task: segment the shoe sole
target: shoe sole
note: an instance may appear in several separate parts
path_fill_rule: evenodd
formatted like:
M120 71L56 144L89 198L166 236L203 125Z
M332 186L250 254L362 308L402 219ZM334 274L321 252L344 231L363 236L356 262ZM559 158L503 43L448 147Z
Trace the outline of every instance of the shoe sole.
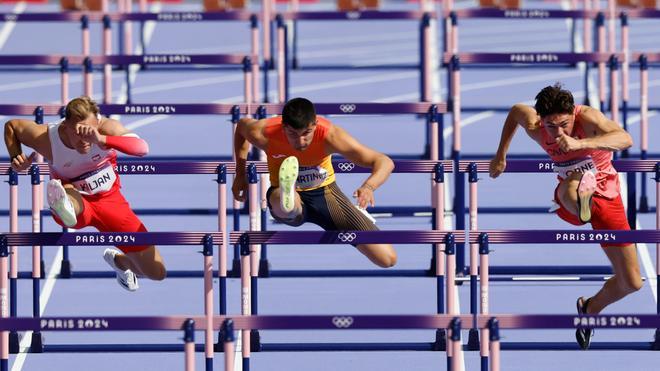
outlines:
M293 156L290 156L283 161L280 167L279 172L280 202L283 211L288 212L294 211L295 203L295 186L297 179L299 170L299 166L297 158Z
M592 173L588 172L583 175L578 186L577 190L578 196L577 201L578 211L578 215L581 222L586 223L591 220L591 214L592 196L596 189L596 182L595 177Z
M48 202L50 207L57 215L67 227L74 227L77 223L77 217L71 204L70 210L66 206L67 198L68 197L64 188L60 182L50 181L47 188Z
M593 335L593 329L576 329L576 339L579 345L582 350L587 350L590 346L591 339ZM583 310L583 308L585 301L582 297L577 299L576 306L578 315L584 315L588 314Z
M124 288L126 290L130 292L134 292L138 290L139 286L137 278L133 272L131 270L131 275L133 276L134 280L134 285L132 288L128 282L124 282L120 277L118 272L116 278L116 279L120 286Z

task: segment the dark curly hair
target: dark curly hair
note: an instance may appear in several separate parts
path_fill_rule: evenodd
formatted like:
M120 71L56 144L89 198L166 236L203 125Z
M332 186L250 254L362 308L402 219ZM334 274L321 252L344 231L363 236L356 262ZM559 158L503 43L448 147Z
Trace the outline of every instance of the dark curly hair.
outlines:
M554 114L573 114L575 106L572 94L567 90L562 89L562 85L559 83L554 84L556 85L544 87L535 97L536 102L534 107L541 118Z
M303 98L293 98L284 105L282 112L282 123L294 129L298 130L306 128L316 122L316 112L313 103L307 99Z

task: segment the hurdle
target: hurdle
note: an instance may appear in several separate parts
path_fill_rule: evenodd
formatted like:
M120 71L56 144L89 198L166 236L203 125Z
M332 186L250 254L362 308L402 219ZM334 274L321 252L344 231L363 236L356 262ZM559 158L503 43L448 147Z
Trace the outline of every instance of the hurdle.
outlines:
M571 0L569 10L550 9L542 8L511 8L507 9L489 8L480 8L454 9L454 0L446 0L443 4L442 12L444 13L443 37L445 48L443 49L446 53L454 49L455 41L453 29L455 25L454 20L450 15L454 11L461 13L469 17L488 18L555 18L550 15L557 15L557 18L572 18L574 20L571 26L571 48L572 52L577 52L573 42L576 34L575 20L583 18L583 43L585 47L585 51L591 51L591 28L592 12L596 13L601 12L600 4L600 0L582 0L583 6L583 11L578 9L579 0ZM607 0L607 7L609 40L609 52L614 52L615 44L615 30L616 4L615 0ZM576 16L582 11L582 17ZM563 13L565 17L559 16Z
M213 245L223 243L223 232L153 232L131 233L103 233L77 232L75 233L16 233L0 234L0 288L6 290L8 286L7 278L8 274L7 269L9 250L10 246L29 246L38 244L48 246L65 245L91 246L138 245L149 245L166 244L203 246L204 297L205 329L205 338L206 370L212 370L213 364L213 335L212 319L214 314L213 297L213 260ZM44 344L40 332L35 332L32 336L30 351L35 353L48 352L105 351L125 351L129 349L147 351L168 351L180 349L180 345L160 345L156 344L140 346L123 344L110 345L106 344L91 344L69 345ZM33 280L33 318L39 320L41 316L39 312L39 280ZM10 341L5 341L3 345L2 355L9 354L10 346ZM3 318L8 315L7 300L1 302Z
M3 19L18 22L68 22L77 21L81 22L82 36L82 56L89 57L90 61L80 60L79 56L60 56L59 65L62 76L62 102L68 101L68 74L71 67L80 66L83 70L85 94L91 95L91 74L94 65L102 64L103 76L104 103L110 104L112 100L112 89L111 78L113 65L125 70L127 89L127 103L131 103L131 88L128 65L139 65L144 69L149 66L162 68L164 65L179 66L194 64L219 65L242 65L246 68L244 59L249 57L253 77L251 81L254 101L260 101L258 19L255 14L240 11L228 13L175 12L161 13L111 13L107 14L95 12L31 13L0 13ZM203 55L159 54L146 54L145 38L141 38L142 60L129 49L113 55L111 24L115 22L134 21L174 22L231 21L250 21L251 49L249 53L236 55L216 54ZM103 26L102 39L102 56L90 56L90 37L89 22L102 22ZM47 56L31 59L38 56L25 56L29 59L21 59L21 56L15 55L1 60L0 65L21 65L25 64L50 65L57 64Z
M554 244L569 243L577 243L581 244L611 241L636 243L641 242L658 244L660 240L660 230L630 231L602 230L585 231L579 230L479 230L477 231L470 231L469 242L479 245L480 290L480 315L487 315L489 310L489 297L488 278L489 274L488 257L490 244L550 243ZM599 342L591 343L590 349L601 350L660 350L660 329L655 326L656 332L655 340L651 342L629 342L625 343L615 342ZM575 350L579 349L576 343L548 342L537 342L533 343L501 343L501 350ZM577 322L588 328L598 328L602 325L612 324L624 327L633 325L638 322L629 316L625 316L621 324L618 316L598 315L602 317L616 318L613 323L610 319L605 321L599 320L592 321L582 318ZM487 341L489 334L483 329L481 335L481 347L475 328L472 328L468 349L476 350L481 348L482 359L488 356ZM657 314L649 316L659 318Z
M568 19L572 20L572 24L570 42L570 50L574 53L580 52L575 43L577 29L575 26L576 21L583 20L584 24L583 37L583 52L592 52L592 44L591 35L592 31L591 24L601 12L592 9L590 0L584 1L584 9L580 10L574 5L571 10L553 9L538 9L534 8L528 9L471 8L457 9L451 9L449 6L442 10L443 14L443 20L447 24L443 29L445 34L442 39L444 42L443 51L446 52L458 53L458 24L460 19L500 19L513 20L536 19L540 20L559 19ZM598 24L598 32L602 32L603 24Z
M296 54L296 44L294 40L293 53L291 61L293 68L302 69L336 69L377 68L418 69L420 73L420 101L431 102L431 87L430 76L432 72L430 28L431 20L436 18L436 14L432 12L418 11L371 11L351 12L283 12L276 15L277 33L277 48L278 102L287 102L289 95L289 54L288 27L285 21L301 21L305 20L324 21L403 20L416 20L420 21L419 34L419 63L414 65L366 66L340 65L312 66L301 66Z
M611 275L612 271L610 266L577 266L566 267L546 266L513 266L491 267L490 273L497 275L560 275L575 274L579 275L576 279L582 281L591 279L581 275ZM478 214L481 210L477 205L477 187L479 173L489 173L489 161L485 160L479 161L459 161L457 173L467 173L469 185L469 231L478 230ZM508 160L505 172L516 173L528 173L532 174L543 173L553 173L553 161L549 160ZM660 178L658 173L660 165L656 160L614 160L613 164L615 169L629 174L637 172L644 173L655 173L656 178ZM470 281L476 284L477 276L476 263L478 252L478 246L473 243L470 247ZM512 208L492 208L488 211L516 213ZM600 276L594 280L604 280ZM632 192L634 197L634 190L629 189L628 192ZM548 213L548 208L545 208L544 212ZM459 261L459 268L463 262ZM631 206L627 208L630 212ZM634 206L632 212L635 213Z
M449 232L432 230L426 231L406 231L389 230L385 231L278 231L274 232L248 231L230 232L229 243L239 243L241 247L241 271L242 315L258 315L258 245L263 243L274 244L288 244L293 241L303 244L338 244L387 243L402 244L431 243L437 246L439 260L443 259L442 251L439 245L445 243L447 235L452 235L455 240L465 242L465 237L462 231ZM259 332L254 331L243 331L243 359L244 369L248 369L250 353L262 351L337 351L360 350L396 351L409 350L423 350L428 351L445 349L445 331L437 330L435 341L422 343L313 343L269 344L261 342ZM436 275L437 293L436 300L438 314L444 314L444 275ZM447 306L447 312L451 315L457 315L458 308Z
M183 331L183 348L180 344L175 351L184 351L184 371L195 371L194 343L195 339L194 333L196 329L203 329L198 323L206 323L203 318L190 318L173 316L169 317L107 317L46 317L38 319L25 317L0 319L0 329L4 334L8 331L32 331L36 333L45 332L79 332L83 333L107 331L132 331L136 330ZM0 370L5 371L9 370L7 354L3 354L0 364Z
M430 269L422 270L402 270L390 269L383 271L342 270L312 270L308 271L300 270L291 271L270 269L268 260L266 246L262 245L260 251L259 275L263 277L369 277L377 276L414 277L432 276L439 270L435 268L437 253L437 246L433 247ZM432 174L432 225L434 229L444 230L444 179L445 173L453 173L453 165L451 161L416 161L396 160L393 173L425 173ZM249 162L247 166L247 174L249 183L250 231L266 230L265 223L268 211L264 199L258 200L263 195L257 187L258 179L258 174L268 173L267 164L262 162ZM370 169L361 167L349 161L343 160L336 160L332 162L336 173L369 173ZM234 259L240 256L238 244L234 246ZM259 215L258 205L261 205L261 224L258 223ZM238 262L234 261L233 267L238 266Z
M219 279L219 314L227 314L226 284L227 280L227 243L226 238L227 224L227 205L226 174L234 174L234 163L213 162L201 163L172 162L150 163L136 161L118 162L116 170L119 174L217 174L218 192L218 231L214 236L218 241L218 258L219 264L217 272L212 271L176 271L168 272L169 277L205 277L210 274ZM21 278L32 278L33 284L33 316L39 316L39 280L42 276L43 268L43 261L39 265L41 249L41 244L34 243L32 257L33 271L31 275L24 274L20 276L17 270L18 254L16 247L21 245L10 245L12 261L10 275L10 316L16 316L17 310L17 288L16 279ZM57 277L62 278L106 278L115 276L113 272L83 271L73 271L69 256L69 235L65 234L59 241L63 248L62 268ZM9 169L8 164L0 164L0 173L9 171L11 183L10 189L12 216L10 220L12 234L17 234L16 208L17 198L17 173ZM38 173L49 170L46 164L32 165L31 173L33 180L33 221L39 221L37 208L38 204L34 202L36 195L34 182L38 180ZM18 352L18 339L17 334L11 334L11 353ZM32 351L37 352L44 347L41 343L40 338L33 338ZM204 255L210 259L213 255L213 245L204 247ZM61 234L49 234L51 239ZM38 240L38 234L34 233L33 240ZM34 232L40 232L38 227Z
M104 102L109 102L111 98L110 70L107 65L145 65L160 66L167 65L186 66L203 64L220 65L238 65L242 67L246 81L246 94L251 98L247 102L252 102L254 77L253 75L252 56L244 55L224 55L220 54L196 55L179 55L154 54L141 56L133 55L70 56L60 55L4 55L0 57L0 65L18 65L23 64L59 66L62 74L62 100L68 100L68 73L70 64L83 66L83 87L84 95L93 96L92 76L94 65L104 65ZM127 97L127 104L132 104L130 74L126 71Z
M648 71L649 67L657 67L660 61L660 57L659 53L647 52L635 52L630 50L629 39L630 28L629 19L660 19L660 10L654 9L628 9L620 13L621 29L621 47L624 57L624 61L622 64L622 109L624 130L628 127L628 110L640 111L640 159L645 160L649 158L648 147L648 138L649 110L658 111L660 106L653 106L649 107L648 82ZM629 70L630 66L638 66L640 73L640 102L639 107L633 107L629 106ZM647 186L646 178L641 177L641 192L639 200L639 212L652 212L648 205ZM628 178L628 188L636 187L636 178ZM637 204L637 199L629 199L627 202ZM650 154L650 157L659 157L660 153ZM624 151L624 157L628 157L628 151Z

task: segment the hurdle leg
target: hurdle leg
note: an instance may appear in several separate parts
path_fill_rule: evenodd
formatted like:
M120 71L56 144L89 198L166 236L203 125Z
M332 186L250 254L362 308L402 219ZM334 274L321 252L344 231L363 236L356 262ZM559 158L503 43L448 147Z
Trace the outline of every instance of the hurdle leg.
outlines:
M213 239L211 235L204 236L203 250L204 294L204 305L206 325L205 328L205 371L213 371L214 344L213 323L214 310L213 303Z
M240 237L241 257L241 311L242 315L251 315L251 289L250 270L251 266L250 257L250 245L248 236L245 234ZM242 337L242 371L249 371L250 363L251 345L251 333L249 329L244 329L241 331Z
M641 159L643 160L647 159L648 139L648 59L645 55L641 55L639 59L640 77L640 147ZM642 175L641 183L640 212L649 212L647 193L647 182L646 177Z
M0 235L0 318L7 318L8 314L8 299L7 295L8 277L8 263L9 249L7 237L3 235ZM0 371L8 371L8 362L10 347L9 331L2 331L0 334Z
M469 329L468 344L468 350L479 350L479 333L476 324L476 315L478 311L478 283L477 279L478 271L479 245L471 242L470 247L470 264L469 268L470 278L470 312L474 317L473 326ZM476 163L471 163L468 165L469 177L469 227L470 231L475 231L478 229L477 220L477 186L478 176Z
M453 233L448 233L445 238L446 271L446 292L447 314L452 315L458 314L458 311L454 297L454 293L456 289L455 280L456 275L455 273L456 269L455 250L455 239ZM454 352L449 332L447 332L446 344L447 366L447 370L450 370L454 358L459 356Z
M41 258L40 254L41 246L32 246L32 258L33 310L33 318L37 319L41 317L40 306L40 280L42 276ZM39 197L41 196L40 187L40 174L38 165L32 165L30 169L32 188L32 231L36 233L41 232L40 219L40 213L41 203ZM31 351L38 353L43 352L43 345L41 332L35 330L31 337Z
M660 163L656 163L655 168L656 194L656 229L660 231ZM660 292L658 289L660 289L660 244L656 243L656 270L657 274L656 281L656 292ZM660 329L656 329L654 342L652 346L654 350L660 350ZM660 301L657 301L656 314L660 315Z
M496 318L491 318L488 323L488 327L490 334L490 346L491 352L490 367L490 371L500 371L500 345L499 324Z
M480 301L481 305L480 310L480 315L487 315L489 311L489 251L488 234L482 233L479 237L479 256L480 260L479 264L480 270ZM488 371L488 364L490 353L490 345L489 341L490 337L490 328L481 328L481 335L480 351L481 359L481 371Z
M220 339L223 344L224 357L225 371L234 371L234 358L235 346L234 327L232 319L225 319L222 324L221 333L222 335Z
M184 359L185 371L195 371L195 347L194 336L195 322L191 319L187 319L184 324L183 328L184 332Z
M240 250L240 246L238 243L234 245L233 252L232 267L230 277L241 277L241 265L240 258L241 254ZM233 202L233 208L232 212L233 220L233 231L240 231L240 213L241 203L234 199ZM232 138L235 132L237 124L240 118L240 107L235 105L232 109ZM235 155L236 154L232 153L232 160L236 161Z
M437 314L445 314L445 273L446 257L442 244L433 244L434 259L432 268L436 277L437 303ZM434 230L444 230L444 169L441 163L437 163L434 173L433 196L434 202ZM433 349L439 351L446 350L446 333L445 329L437 329L434 343L433 344Z
M255 163L248 165L249 201L249 230L256 231L260 229L259 223L256 221L259 211L259 191L257 186L258 176ZM258 283L259 265L260 245L256 244L249 244L250 254L249 260L250 262L250 275L251 301L250 314L254 315L258 315ZM250 343L244 343L244 346L249 346L252 351L260 351L260 336L257 329L251 329Z
M449 370L454 371L461 371L460 357L458 355L460 354L462 345L461 342L461 322L460 318L456 317L450 323L451 340L452 340L451 346L453 349L453 355L451 364Z
M17 317L17 277L18 255L18 249L14 246L10 246L9 249L11 253L9 264L9 290L10 294L9 301L9 317ZM10 232L14 233L18 231L18 175L14 170L10 168L9 173L10 211ZM15 331L10 331L8 337L9 352L14 354L19 352L19 334ZM4 274L2 280L8 275ZM7 311L2 313L6 315Z
M219 260L218 278L219 282L219 314L223 315L227 313L226 287L227 279L227 249L228 245L227 214L227 199L226 176L227 172L226 165L223 164L218 166L217 175L218 191L218 230L223 234L221 244L218 246Z

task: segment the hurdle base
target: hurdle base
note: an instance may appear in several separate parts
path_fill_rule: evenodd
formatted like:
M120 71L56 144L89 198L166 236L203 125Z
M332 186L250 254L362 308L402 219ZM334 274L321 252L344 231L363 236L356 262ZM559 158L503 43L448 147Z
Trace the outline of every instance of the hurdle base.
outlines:
M288 352L292 351L297 352L331 352L338 351L342 352L349 351L433 351L433 343L373 343L352 343L345 342L341 343L262 343L262 352Z
M581 351L581 349L576 342L500 342L500 350L515 351ZM633 350L646 351L653 350L653 342L592 342L589 348L590 351L603 350Z
M43 342L43 338L41 333L39 332L34 332L31 337L31 341L30 352L33 353L43 353L44 349Z
M656 329L655 336L655 341L653 342L651 346L653 350L660 350L660 329Z
M469 332L467 348L469 350L475 350L475 351L480 349L479 334L477 329L470 329Z
M37 278L44 279L46 277L45 264L44 259L40 260L40 277Z
M267 260L269 259L261 259L259 262L259 268L258 272L259 277L270 277L270 270L271 266L269 261Z
M69 260L63 260L61 263L60 274L58 278L71 278L72 274L72 268L71 261Z
M439 329L437 330L436 331L435 340L432 345L432 350L435 351L446 351L446 330L444 329Z
M250 348L251 352L261 352L262 350L262 345L260 339L260 334L258 330L254 329L250 331Z
M18 333L14 331L13 331L9 333L9 353L12 354L18 354L20 351L20 338Z

